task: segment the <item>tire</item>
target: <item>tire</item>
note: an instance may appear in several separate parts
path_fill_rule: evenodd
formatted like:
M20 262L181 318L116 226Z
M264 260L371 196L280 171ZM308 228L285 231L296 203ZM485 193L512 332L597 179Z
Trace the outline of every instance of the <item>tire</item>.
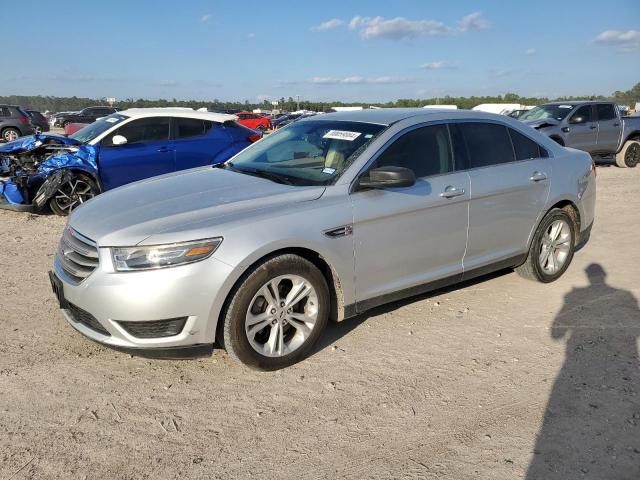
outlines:
M62 124L62 128L65 128L72 123L74 122L68 121L64 121Z
M12 127L9 127L2 130L1 135L2 140L9 142L18 138L21 136L21 132L17 129Z
M572 260L575 251L577 226L573 217L565 210L556 208L547 213L539 225L534 234L526 261L515 269L518 274L525 278L545 283L549 283L558 279L568 268ZM553 228L560 223L565 225L556 233ZM555 261L559 264L551 265Z
M81 204L99 194L99 189L95 181L88 175L77 173L70 180L63 183L56 191L48 202L49 206L53 213L60 216L67 216L76 208ZM67 202L64 197L65 193L69 199Z
M330 311L330 297L326 280L318 268L306 259L292 254L283 254L266 260L244 275L230 294L228 303L221 318L223 322L219 337L220 342L232 358L253 369L267 371L280 369L294 364L308 356L325 329ZM290 305L282 305L291 291L305 293L307 286L311 287L310 292L296 300L296 293L292 296ZM277 298L270 286L278 286Z
M637 166L640 162L640 142L638 141L628 140L630 141L626 141L621 150L616 154L615 159L617 166L623 168L633 168Z

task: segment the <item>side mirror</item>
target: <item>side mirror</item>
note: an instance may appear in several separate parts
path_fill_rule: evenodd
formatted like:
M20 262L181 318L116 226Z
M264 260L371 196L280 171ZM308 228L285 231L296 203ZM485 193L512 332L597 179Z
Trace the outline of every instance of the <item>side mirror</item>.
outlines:
M126 144L128 140L127 139L127 138L121 135L115 135L112 139L112 143L113 145L118 146Z
M586 119L582 116L575 116L571 118L569 122L571 124L578 124L585 123L586 121Z
M415 185L415 175L413 171L407 168L391 166L390 166L373 169L368 172L368 177L361 177L358 181L358 186L362 188L372 188L376 189L409 187Z

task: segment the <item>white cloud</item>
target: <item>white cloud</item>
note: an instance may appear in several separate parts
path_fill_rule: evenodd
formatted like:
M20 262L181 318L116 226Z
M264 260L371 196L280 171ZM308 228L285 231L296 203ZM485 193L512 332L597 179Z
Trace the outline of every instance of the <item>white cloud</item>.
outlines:
M610 44L619 46L622 50L627 52L640 51L640 31L634 30L623 31L609 30L601 33L593 40L597 43Z
M391 19L386 19L382 17L364 17L356 16L350 21L349 26L350 29L359 31L360 36L366 39L377 38L399 39L408 38L414 38L422 36L433 36L444 35L450 33L451 29L441 22L433 20L409 20L403 17L398 17Z
M421 65L421 68L428 70L435 70L452 69L456 68L455 66L449 63L442 61L434 61L436 62L431 62Z
M403 17L387 18L379 16L372 17L362 16L355 16L348 22L348 28L358 32L361 37L366 39L383 38L397 40L409 38L450 35L473 30L486 28L490 25L482 16L481 12L473 12L460 20L456 26L449 26L440 21L428 19L412 20ZM345 21L338 19L333 19L312 28L317 31L329 29L344 25Z
M345 23L342 19L334 18L323 22L316 26L312 27L312 31L323 31L335 29L345 25Z
M474 12L462 18L458 25L459 31L464 32L472 30L483 29L489 27L489 23L483 18L481 12Z
M395 84L409 83L413 81L412 79L392 76L369 77L357 76L350 76L345 78L323 77L314 77L307 81L309 83L319 85L368 85Z
M537 51L535 48L530 48L525 51L525 54L529 56L534 55L538 52Z
M200 22L204 23L208 23L211 20L212 16L211 14L206 14L202 16L201 15Z

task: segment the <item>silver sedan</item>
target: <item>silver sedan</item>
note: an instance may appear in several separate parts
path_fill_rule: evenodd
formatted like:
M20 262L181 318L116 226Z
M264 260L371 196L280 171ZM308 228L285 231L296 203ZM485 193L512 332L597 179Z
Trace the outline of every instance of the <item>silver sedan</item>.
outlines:
M376 306L505 268L515 268L522 276L542 282L553 282L569 268L575 249L586 242L595 216L595 170L589 154L564 148L525 125L511 118L478 112L411 109L386 109L329 114L298 121L259 141L224 164L157 177L113 190L86 203L72 214L56 255L50 279L68 323L86 336L112 346L143 349L159 349L219 343L237 360L256 369L278 369L292 364L309 355L329 320L341 321Z

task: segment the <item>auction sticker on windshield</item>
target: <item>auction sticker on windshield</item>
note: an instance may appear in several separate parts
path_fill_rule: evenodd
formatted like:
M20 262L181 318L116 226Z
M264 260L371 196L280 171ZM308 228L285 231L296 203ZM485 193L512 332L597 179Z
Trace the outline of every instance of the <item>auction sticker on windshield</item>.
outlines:
M344 131L338 130L329 130L322 138L329 139L335 139L342 140L353 141L361 135L361 133L357 132Z

